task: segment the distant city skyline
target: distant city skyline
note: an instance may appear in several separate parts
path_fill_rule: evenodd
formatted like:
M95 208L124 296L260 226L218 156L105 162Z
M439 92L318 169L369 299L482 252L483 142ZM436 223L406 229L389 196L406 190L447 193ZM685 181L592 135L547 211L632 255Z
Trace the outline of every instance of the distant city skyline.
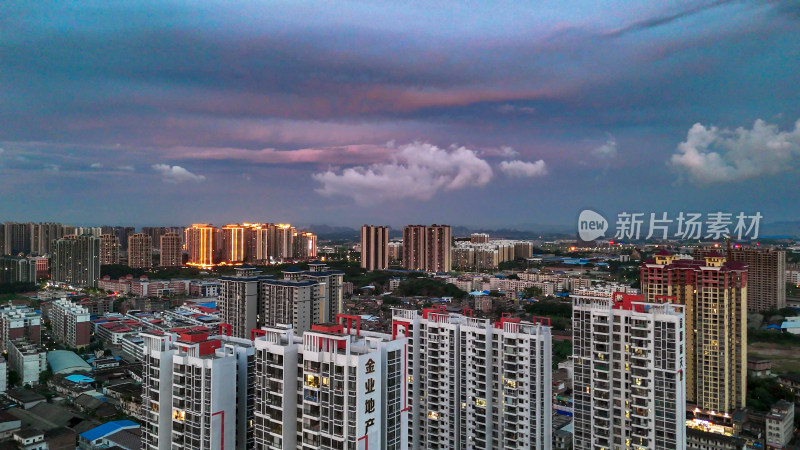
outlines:
M570 224L582 208L612 213L625 210L759 210L768 222L800 219L800 190L796 189L800 142L800 94L795 85L800 70L798 6L787 2L686 1L673 4L609 1L602 4L583 0L561 4L505 4L478 2L467 8L451 4L338 2L333 14L308 14L326 6L288 2L219 8L211 4L87 2L79 9L70 4L28 2L3 5L0 30L0 193L0 219L146 225L280 217L284 222L357 226L367 223L447 223L492 228L527 223Z

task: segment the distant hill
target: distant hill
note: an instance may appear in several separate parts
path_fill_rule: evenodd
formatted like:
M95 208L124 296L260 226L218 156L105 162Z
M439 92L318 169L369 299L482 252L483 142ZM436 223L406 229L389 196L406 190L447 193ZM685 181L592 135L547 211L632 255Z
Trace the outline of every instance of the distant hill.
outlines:
M487 233L493 238L520 239L541 239L570 238L575 238L576 230L568 225L553 225L530 223L525 223L499 228L455 225L452 229L453 237L467 237L472 233ZM329 240L358 240L360 236L360 228L355 228L340 226L333 226L321 224L313 224L301 227L305 230L309 230L318 235L320 239ZM785 221L762 224L759 231L759 237L771 237L778 236L785 237L800 238L800 220L795 221ZM390 226L390 238L397 239L402 238L402 226ZM675 233L671 226L671 233Z
M789 236L795 238L800 237L800 221L782 221L780 222L776 222L763 224L759 232L760 236Z

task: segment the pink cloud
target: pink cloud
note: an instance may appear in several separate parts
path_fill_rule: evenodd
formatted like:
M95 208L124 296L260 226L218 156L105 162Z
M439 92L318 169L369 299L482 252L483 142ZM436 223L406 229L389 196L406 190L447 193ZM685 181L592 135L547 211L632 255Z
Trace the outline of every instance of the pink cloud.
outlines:
M355 164L362 163L371 163L386 160L393 151L385 146L373 145L348 145L336 147L311 148L292 150L278 150L270 148L255 150L227 147L176 147L169 150L170 156L179 159L232 160L243 160L258 163L274 164L293 163Z

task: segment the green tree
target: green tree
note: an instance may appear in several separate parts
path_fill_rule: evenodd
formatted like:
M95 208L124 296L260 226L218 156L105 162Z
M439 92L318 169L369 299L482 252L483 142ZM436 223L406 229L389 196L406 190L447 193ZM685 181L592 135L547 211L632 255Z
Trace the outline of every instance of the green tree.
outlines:
M7 383L8 381L8 386L17 386L21 382L21 378L19 374L14 370L9 370L8 372Z
M553 368L556 368L558 363L563 361L573 354L572 353L573 349L572 342L568 340L553 340L552 343L553 350L552 355Z
M52 370L51 369L48 363L48 365L47 369L39 374L39 383L43 386L45 386L50 379L52 378L53 374Z
M746 406L759 411L768 411L773 404L779 400L786 400L793 401L794 395L791 391L783 387L773 378L748 378Z
M541 297L543 293L542 289L537 287L531 286L532 287L527 287L523 289L523 295L527 298L536 298Z

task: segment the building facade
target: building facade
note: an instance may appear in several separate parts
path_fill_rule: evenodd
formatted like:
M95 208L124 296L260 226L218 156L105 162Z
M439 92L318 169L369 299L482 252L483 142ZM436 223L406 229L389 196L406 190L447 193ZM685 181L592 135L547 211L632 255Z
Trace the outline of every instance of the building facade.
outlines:
M52 245L51 279L56 282L60 282L75 285L95 286L100 275L101 264L100 260L101 238L89 235L69 235L54 241Z
M215 261L214 257L216 230L211 224L194 224L185 230L185 241L186 249L189 255L189 264L204 266L208 266L213 265Z
M36 258L15 256L0 256L0 284L5 283L36 283L37 279L37 262Z
M226 263L242 263L245 259L245 227L239 224L229 224L221 227L223 250L224 254L223 258Z
M2 244L2 254L7 255L26 255L31 253L31 234L32 224L26 223L6 222L2 224L2 233L0 236L0 244Z
M136 233L128 237L128 266L132 268L151 268L153 264L153 243L151 235L143 233Z
M237 268L234 276L221 277L218 305L221 322L231 324L233 336L248 337L252 329L268 325L286 324L293 325L297 334L310 330L313 324L333 322L341 310L343 295L343 272L328 269L324 263L313 262L309 264L310 270L305 271L295 267L286 269L283 273L284 279L276 279L270 275L264 275L249 266Z
M345 323L320 325L298 337L290 326L263 327L255 341L256 355L255 449L263 449L384 449L395 450L404 449L408 412L403 367L406 340L382 334L360 331L357 317L339 317Z
M685 325L684 306L668 303L642 303L643 296L618 294L612 297L573 296L573 394L574 422L573 428L574 448L624 448L672 450L686 448L685 399Z
M472 233L470 236L470 242L475 244L488 243L489 243L489 235L485 233Z
M180 234L168 232L160 236L160 267L179 267L183 265L183 253Z
M69 347L80 348L88 346L90 342L91 324L89 311L85 308L75 304L65 299L60 299L52 302L50 314L53 336L55 340L64 344Z
M219 295L217 307L220 311L220 319L222 323L226 323L232 325L232 335L243 338L250 335L251 330L259 327L259 317L263 307L262 288L261 284L262 280L273 279L273 276L265 276L252 268L236 268L235 276L224 276L220 278Z
M317 237L314 233L306 231L301 231L297 233L296 232L294 248L293 250L295 258L304 259L312 259L317 257Z
M100 248L100 265L120 264L120 244L118 236L111 234L102 234L100 237L101 241Z
M46 358L47 352L36 344L29 341L25 337L21 337L10 341L8 347L8 360L9 368L14 371L19 375L21 384L33 386L39 384L39 374L47 369L47 363Z
M794 403L784 400L778 400L771 408L766 417L765 423L766 429L766 445L768 449L782 449L786 448L792 439L794 431L794 427L795 407Z
M445 313L443 308L423 310L422 314L411 310L393 310L393 335L407 337L406 373L409 393L408 449L549 449L552 444L552 339L546 319L535 323L506 318L494 323L486 319L473 318L469 310L467 315Z
M151 330L141 334L144 341L142 395L143 434L141 449L220 449L224 448L245 450L254 448L253 434L254 422L254 349L251 340L233 338L201 326L164 332ZM221 326L219 331L224 332L226 327Z
M379 270L386 270L389 266L389 256L388 252L389 238L389 227L383 226L363 225L361 229L361 267L370 271Z
M451 250L452 242L451 227L447 225L434 225L429 226L417 225L410 225L403 228L403 266L409 270L417 270L431 272L449 272L451 268Z
M668 302L685 305L686 353L686 399L694 408L696 418L731 427L733 412L745 407L747 375L747 327L748 275L747 266L741 263L726 261L725 257L715 252L707 254L703 260L678 259L666 251L660 251L654 259L645 261L641 266L641 288L646 302L655 303Z
M738 262L746 265L748 270L748 287L747 304L749 312L758 312L786 308L786 252L783 250L748 247L730 248L725 256L729 261ZM693 254L695 259L703 259L707 254L717 251L709 248L697 248Z
M8 351L8 342L18 338L24 338L32 343L37 345L41 343L41 325L42 315L28 306L8 304L0 307L0 340L0 350Z

